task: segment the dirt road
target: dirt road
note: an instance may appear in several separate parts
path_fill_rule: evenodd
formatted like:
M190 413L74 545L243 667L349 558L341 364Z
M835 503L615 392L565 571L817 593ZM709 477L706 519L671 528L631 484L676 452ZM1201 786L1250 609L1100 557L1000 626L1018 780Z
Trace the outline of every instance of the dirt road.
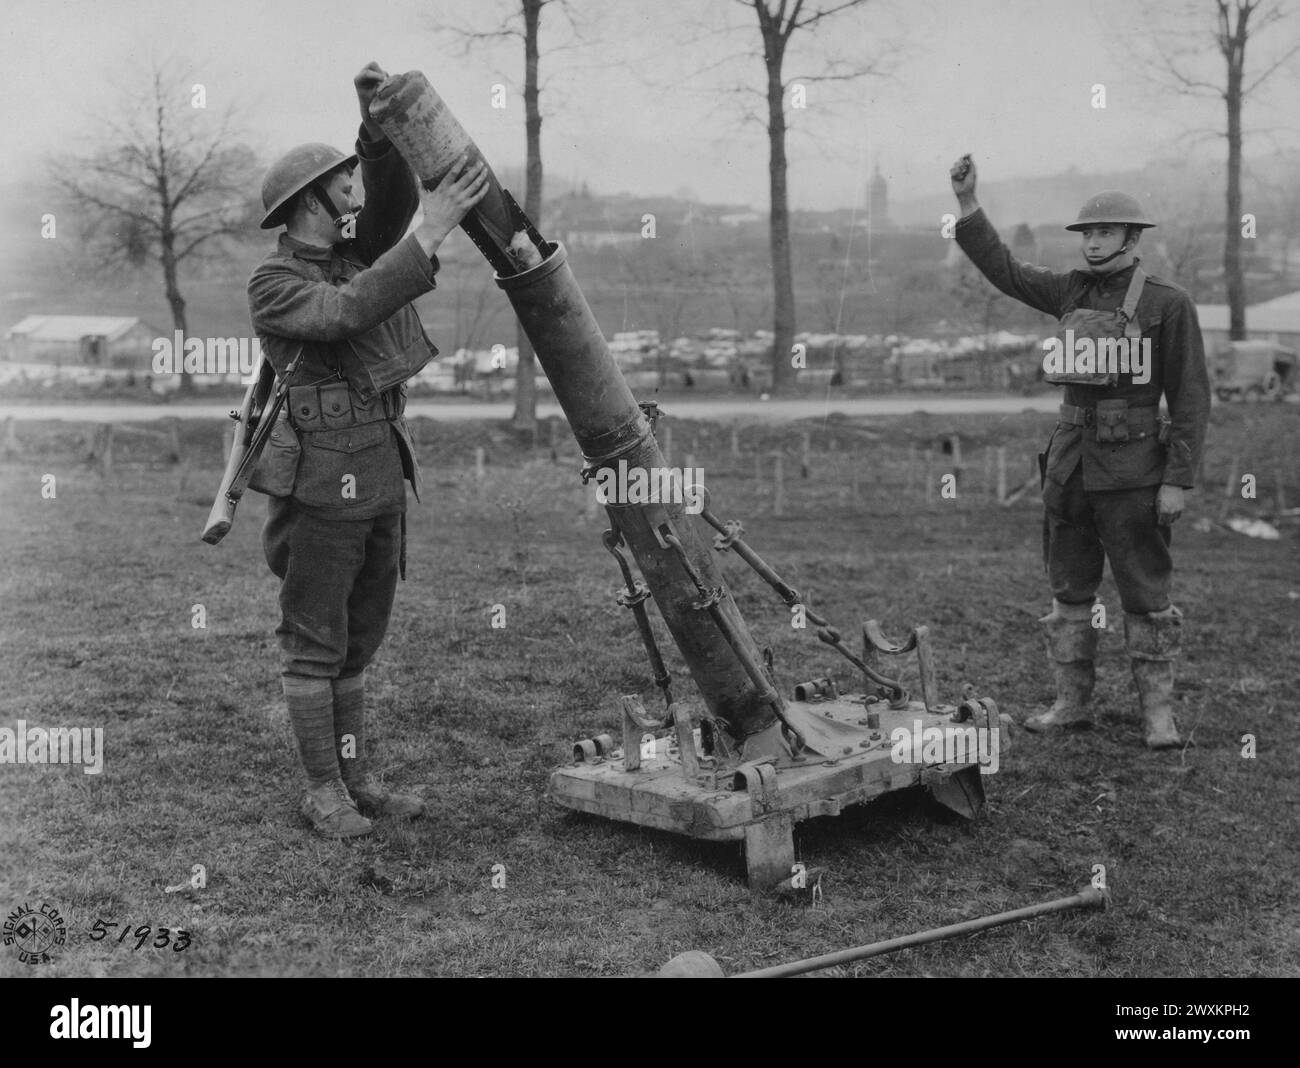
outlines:
M964 396L900 395L872 398L830 399L798 398L763 401L752 398L664 399L661 403L663 414L680 419L757 420L785 421L829 416L833 412L851 416L888 416L924 411L934 414L1004 414L1024 411L1051 412L1059 405L1059 394L1053 393L1028 397L996 395ZM157 420L172 417L188 419L224 419L236 402L164 405L75 403L42 405L0 404L0 419L12 417L17 421L58 420L81 422L131 422ZM509 419L513 412L513 402L453 402L424 400L409 402L406 414L441 420ZM538 418L561 414L555 402L538 403Z

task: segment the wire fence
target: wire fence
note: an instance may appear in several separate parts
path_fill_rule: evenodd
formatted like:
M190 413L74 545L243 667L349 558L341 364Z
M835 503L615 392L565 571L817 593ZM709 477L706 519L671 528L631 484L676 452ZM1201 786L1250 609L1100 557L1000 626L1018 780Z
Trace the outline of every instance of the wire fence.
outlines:
M1038 456L1052 425L1041 417L961 417L959 429L932 429L933 419L913 415L867 424L842 420L809 425L762 421L709 423L661 418L655 433L669 468L687 469L715 494L740 493L749 508L777 518L833 508L898 515L901 511L1036 506L1039 500ZM41 464L94 476L104 488L195 497L214 493L234 429L212 421L171 418L149 423L106 422L93 425L7 420L0 424L0 460ZM485 493L511 492L510 471L525 471L524 483L541 481L550 493L571 494L576 506L594 515L598 506L594 482L584 486L578 476L584 461L565 420L555 417L537 421L535 433L521 437L505 424L485 421L441 421L419 416L410 425L426 480L442 490L466 491L469 502ZM1290 515L1300 503L1300 428L1294 410L1277 408L1275 419L1285 419L1282 432L1257 432L1245 421L1217 435L1214 427L1202 461L1197 497L1201 510L1221 521L1233 514Z

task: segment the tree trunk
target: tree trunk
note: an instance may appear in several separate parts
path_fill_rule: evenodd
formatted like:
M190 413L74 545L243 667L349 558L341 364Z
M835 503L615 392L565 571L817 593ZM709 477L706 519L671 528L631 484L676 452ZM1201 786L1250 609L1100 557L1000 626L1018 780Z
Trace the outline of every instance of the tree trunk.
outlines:
M772 264L774 306L772 368L772 393L777 394L791 385L795 377L791 359L795 329L795 305L790 241L784 106L782 76L783 55L785 42L778 25L760 16L764 39L769 121L770 158L769 167L770 191L770 244Z
M522 0L525 28L525 45L526 63L524 96L526 115L526 182L524 211L536 224L540 224L543 172L540 148L541 118L538 105L539 95L538 75L539 65L538 32L542 0ZM512 426L521 434L534 434L536 429L536 388L533 350L521 325L517 324L518 360L515 383L515 409Z
M1221 45L1228 67L1226 88L1228 157L1224 257L1225 284L1230 317L1229 336L1231 340L1244 340L1246 335L1245 296L1244 276L1241 262L1242 218L1241 170L1242 164L1242 96L1248 11L1239 9L1236 29L1232 31L1225 17Z
M161 260L163 268L166 298L171 310L174 329L180 331L184 339L188 337L186 302L180 293L178 281L178 265L174 245L175 238L171 228L170 212L165 212L161 237ZM191 376L180 371L180 389L183 394L190 394L194 392L195 386ZM183 355L183 351L177 354L178 368Z

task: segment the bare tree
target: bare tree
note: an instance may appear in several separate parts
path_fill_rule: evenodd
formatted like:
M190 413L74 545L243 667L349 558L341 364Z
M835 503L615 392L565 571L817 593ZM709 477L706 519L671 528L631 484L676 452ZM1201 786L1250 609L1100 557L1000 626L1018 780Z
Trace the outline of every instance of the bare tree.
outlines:
M787 90L821 82L855 80L880 71L877 64L869 62L853 64L832 61L823 65L823 73L799 76L787 82L783 73L793 38L810 38L828 26L835 15L864 6L869 0L846 0L812 8L802 0L736 0L755 13L762 41L769 156L770 229L773 289L773 371L772 390L775 394L794 380L794 370L790 358L796 324L787 175Z
M526 149L524 211L535 223L539 223L542 209L543 168L541 146L540 24L543 9L558 4L568 18L570 31L574 29L573 21L564 0L508 0L509 14L496 31L478 31L443 23L435 23L435 29L453 34L461 40L466 50L512 38L521 41L524 48L524 90ZM536 398L534 352L521 326L516 325L519 360L515 383L515 408L512 425L521 433L532 435L536 425Z
M1243 105L1275 72L1291 63L1300 51L1300 38L1278 30L1289 14L1285 0L1191 0L1175 6L1158 9L1162 23L1160 33L1142 37L1155 42L1159 70L1166 81L1181 92L1222 98L1226 108L1227 167L1225 233L1223 259L1231 339L1244 339L1246 298L1241 253L1244 224L1242 191ZM1225 66L1220 76L1209 74L1205 60L1205 39L1208 35ZM1261 59L1248 73L1247 47L1262 52ZM1190 27L1189 32L1171 27Z
M121 265L139 267L152 259L161 267L165 293L175 329L188 333L188 321L180 277L182 265L209 251L220 238L249 229L252 207L248 194L249 175L257 172L252 150L235 142L235 108L230 106L214 117L207 112L203 89L172 61L153 61L147 88L125 92L115 117L102 120L106 144L88 155L52 157L49 163L51 178L77 209L90 209L81 222L94 254L109 268ZM194 389L189 376L181 377L182 390Z

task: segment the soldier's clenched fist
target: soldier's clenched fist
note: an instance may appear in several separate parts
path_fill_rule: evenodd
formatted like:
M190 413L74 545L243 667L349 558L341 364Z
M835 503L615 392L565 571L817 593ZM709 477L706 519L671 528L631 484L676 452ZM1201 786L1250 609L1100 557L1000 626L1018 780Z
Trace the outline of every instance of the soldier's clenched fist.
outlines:
M967 154L955 162L950 169L950 176L954 193L959 197L974 193L976 182L976 170L971 155Z
M376 140L383 135L378 125L370 117L369 106L379 85L389 77L376 61L371 61L354 76L354 86L357 94L362 120L371 138Z

